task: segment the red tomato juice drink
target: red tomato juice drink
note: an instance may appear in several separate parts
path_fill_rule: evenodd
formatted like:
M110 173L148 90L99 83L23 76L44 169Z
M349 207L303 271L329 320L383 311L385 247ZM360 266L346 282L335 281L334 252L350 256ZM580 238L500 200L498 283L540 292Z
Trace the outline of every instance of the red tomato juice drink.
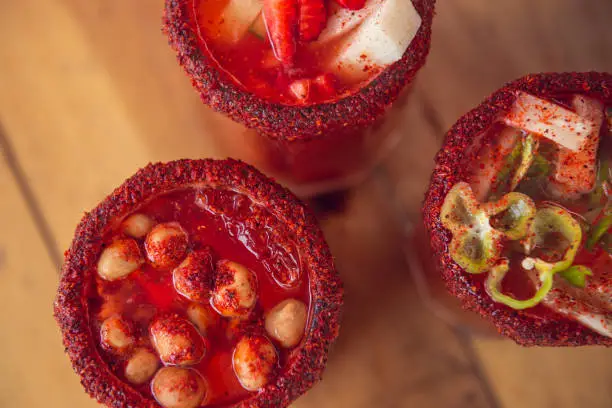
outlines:
M500 333L523 345L557 346L612 345L612 172L612 77L609 73L586 72L582 73L549 73L526 76L501 88L476 108L463 116L447 133L443 147L436 157L436 165L423 208L425 226L429 234L432 254L447 288L465 308L475 311L494 325Z
M164 27L171 45L178 52L178 59L206 104L252 130L232 135L218 135L228 155L251 162L304 195L344 188L356 182L377 162L399 137L398 126L406 88L424 63L429 49L434 0L172 0L166 0Z
M286 407L320 380L330 347L338 335L343 289L328 248L313 215L293 194L245 163L229 160L183 160L149 165L134 174L82 218L65 258L54 309L67 353L86 393L109 407L176 408L220 407Z

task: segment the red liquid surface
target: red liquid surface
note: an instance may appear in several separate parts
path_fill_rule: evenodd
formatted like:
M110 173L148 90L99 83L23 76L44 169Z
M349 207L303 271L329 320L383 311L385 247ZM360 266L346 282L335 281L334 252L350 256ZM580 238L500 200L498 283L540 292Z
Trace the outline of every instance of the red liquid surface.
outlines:
M258 301L245 326L254 325L263 333L263 314L282 301L291 298L297 299L309 306L308 272L301 264L296 244L277 218L264 208L254 203L247 197L230 191L214 189L187 189L174 192L158 197L141 207L137 212L151 217L158 223L174 221L179 222L189 237L189 248L194 250L208 246L212 247L218 259L227 259L242 264L255 273L258 283ZM118 281L107 282L95 275L90 298L90 317L93 332L99 340L100 325L104 318L117 313L134 323L138 346L151 347L148 328L155 313L170 311L186 317L185 310L192 302L177 293L172 284L172 269L155 268L146 262L139 270ZM216 324L208 329L206 335L207 351L202 361L194 366L208 382L208 406L222 406L242 400L250 395L239 383L232 369L232 350L240 336L231 336L230 320L219 315L210 308L216 318ZM110 353L99 347L99 352L118 377L126 381L123 372L127 357L123 358ZM277 372L281 371L291 351L276 345L279 358ZM117 227L104 238L107 243L124 234ZM150 382L136 387L143 395L151 397ZM137 240L143 254L146 254L142 240Z
M296 58L291 67L285 66L275 57L270 41L265 33L262 38L249 30L241 39L234 43L225 39L222 33L228 23L221 17L228 0L194 0L193 7L202 40L221 68L228 73L236 82L255 94L269 100L292 105L306 105L337 100L354 92L366 84L382 71L381 67L371 66L366 68L363 76L343 74L342 70L329 71L334 56L338 53L344 36L322 43L316 42L298 43ZM313 80L323 74L333 74L333 87L321 86L314 81L310 83L308 98L302 100L296 97L290 89L290 84L300 79Z
M417 270L412 272L423 276L417 276L420 284L426 286L421 288L421 294L433 309L435 313L454 326L478 335L491 336L497 335L497 331L493 324L473 312L464 310L460 301L449 294L438 269L437 263L433 256L426 232L422 226L418 226L408 244L414 248L408 254L416 264ZM535 291L520 266L513 264L511 269L505 277L502 288L504 293L511 293L518 298L529 298ZM564 318L542 304L522 311L533 319L560 320ZM478 297L477 293L486 296L484 287L487 274L470 275L472 286L471 291ZM500 308L507 307L499 304Z

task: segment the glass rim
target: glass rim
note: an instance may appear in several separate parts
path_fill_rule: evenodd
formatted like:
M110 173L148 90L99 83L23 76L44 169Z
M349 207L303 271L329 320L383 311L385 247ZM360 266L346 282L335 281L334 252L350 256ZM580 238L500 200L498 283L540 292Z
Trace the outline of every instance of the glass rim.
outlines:
M250 128L254 129L270 138L285 141L317 139L324 138L328 132L345 132L348 128L353 129L371 125L384 113L387 107L397 99L402 89L413 80L417 72L424 64L429 51L431 38L431 28L436 0L412 0L422 20L421 26L402 58L386 69L368 84L355 92L336 101L304 106L294 106L268 101L238 86L228 75L218 68L214 60L203 47L193 16L193 0L166 0L163 22L163 31L168 35L170 46L176 51L179 62L191 80L205 104Z

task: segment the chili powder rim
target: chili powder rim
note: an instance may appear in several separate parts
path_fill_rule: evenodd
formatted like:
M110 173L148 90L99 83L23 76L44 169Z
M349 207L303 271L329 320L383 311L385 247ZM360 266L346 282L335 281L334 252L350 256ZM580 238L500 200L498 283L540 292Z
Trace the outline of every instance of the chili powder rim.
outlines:
M295 195L249 165L233 159L219 160L186 160L149 164L128 179L90 212L85 214L76 230L74 240L66 253L57 295L54 305L54 316L60 327L66 351L88 394L107 406L161 407L152 399L144 396L114 374L98 352L95 339L90 329L87 296L87 289L102 248L102 237L112 223L137 209L142 203L158 195L197 183L229 187L244 194L270 208L284 219L286 227L295 234L305 258L305 263L310 265L309 283L311 296L309 312L310 318L303 341L291 351L291 357L275 381L270 383L256 394L232 406L237 407L286 406L309 389L320 379L326 364L329 348L338 336L343 294L342 284L324 237L313 214Z
M428 233L438 268L449 292L459 298L464 308L477 312L483 317L491 320L500 333L525 346L565 346L598 345L612 346L612 339L595 332L579 323L560 315L558 319L537 319L520 310L516 310L493 301L486 293L483 287L477 283L474 276L469 274L453 261L448 251L452 235L440 222L440 211L445 197L452 187L458 182L467 180L467 167L465 163L475 159L476 152L466 155L473 137L479 134L492 125L499 115L508 110L516 98L515 93L519 90L544 98L550 97L560 93L579 93L596 97L612 105L612 74L601 72L568 72L560 73L550 72L528 75L507 84L495 92L477 107L462 116L446 134L443 145L436 156L434 168L422 208L424 223Z
M163 30L168 36L171 47L176 51L178 61L190 78L193 85L199 93L203 102L214 110L225 114L234 120L258 131L273 139L289 141L323 138L327 133L371 126L398 97L402 89L413 80L418 70L424 65L430 47L431 29L434 12L435 0L411 0L423 22L414 38L400 60L392 64L368 84L356 92L337 101L303 106L283 104L266 100L240 87L224 72L218 69L208 52L201 49L199 36L195 21L191 21L191 7L194 0L166 0L163 22Z

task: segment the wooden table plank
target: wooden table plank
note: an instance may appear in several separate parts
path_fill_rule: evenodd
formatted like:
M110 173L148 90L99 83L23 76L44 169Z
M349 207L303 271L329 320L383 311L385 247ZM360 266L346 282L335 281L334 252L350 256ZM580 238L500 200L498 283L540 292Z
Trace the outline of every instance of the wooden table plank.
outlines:
M59 1L40 2L29 0L17 3L1 0L0 35L20 40L4 42L0 50L0 119L10 135L18 135L13 142L38 197L44 200L48 218L62 248L67 246L81 212L91 207L127 176L149 161L167 160L178 157L194 157L215 156L217 152L213 141L209 136L218 118L229 132L238 125L205 109L199 101L189 82L180 69L159 30L161 3L152 8L141 2L142 12L132 8L130 15L133 21L125 21L119 12L128 7L125 2L108 2L100 9L98 3L86 3L93 12L90 19L74 7ZM104 35L118 32L128 40L112 37L110 42ZM94 31L101 26L107 27L105 32ZM141 19L150 8L149 19ZM145 34L138 34L137 29L143 29ZM103 181L98 174L106 174ZM144 40L134 42L130 38Z
M120 2L108 2L100 9L91 3L55 1L38 13L31 13L26 6L9 6L8 21L28 21L38 27L39 32L23 34L33 47L26 56L9 47L3 50L12 80L3 82L0 112L38 197L49 197L39 201L62 248L67 245L78 216L146 161L173 157L182 151L194 154L195 149L188 134L201 125L174 112L168 117L163 115L165 89L182 89L169 72L168 82L152 80L144 87L132 85L152 60L161 72L164 64L179 73L189 92L193 93L164 43L154 44L159 15L144 10L142 25L121 14L126 10L133 19L140 8ZM392 407L398 399L409 401L414 399L432 406L446 405L484 407L489 406L471 365L453 334L439 322L423 324L418 308L419 302L399 255L392 245L396 237L393 223L367 215L370 210L385 204L368 201L375 198L370 185L356 195L346 213L326 222L326 228L341 268L346 271L349 291L343 339L362 336L359 342L340 341L325 382L297 405L303 406L326 405L371 406L375 400ZM31 163L37 153L32 147L45 142L41 138L42 124L30 122L28 115L39 109L54 109L44 125L48 132L59 139L37 163ZM52 62L42 77L31 84L28 73L20 71L19 66L39 63L45 59L50 48L62 63ZM187 137L170 141L140 130L147 126L153 128L160 125L187 132ZM371 292L370 287L378 281L380 267L389 270L394 296L383 290ZM32 100L20 91L44 87L44 82L52 82L49 99ZM59 22L64 27L41 42L39 37L52 27ZM89 123L103 112L108 120L102 129ZM22 27L8 22L2 29L21 33ZM77 115L69 115L79 99L83 101ZM354 391L353 381L364 384L359 394ZM100 84L92 92L84 87L89 82ZM196 113L207 112L195 98ZM72 53L81 56L78 64L69 60ZM405 361L418 368L405 373ZM177 105L183 97L188 107L191 99L177 95ZM369 319L368 330L363 332L364 318ZM84 131L90 132L88 138L78 137ZM376 311L383 314L385 319L377 319ZM353 222L368 218L372 223ZM352 254L359 247L360 257ZM67 72L62 64L71 66ZM430 393L435 388L443 391Z
M612 71L612 32L609 28L609 19L612 14L612 2L605 0L592 0L587 2L575 0L518 0L506 2L448 0L439 2L433 27L432 46L425 68L420 72L416 87L433 106L440 116L444 132L456 119L506 82L513 80L528 73L552 71L578 71L593 70Z
M404 137L387 164L391 177L395 180L400 200L410 215L419 215L417 209L429 180L430 170L433 166L432 159L445 133L456 120L505 83L531 72L583 70L598 70L612 72L612 32L609 28L609 18L612 14L612 2L604 0L584 2L573 0L520 0L500 3L483 0L467 1L440 1L434 21L431 51L424 69L418 74L402 126Z
M477 351L481 355L485 371L493 380L493 387L499 396L503 407L540 408L573 408L577 407L608 408L612 406L612 351L599 348L560 349L556 348L522 348L511 342L503 340L480 339L475 342Z
M562 70L600 70L612 72L612 32L609 28L609 18L612 14L612 1L598 1L546 0L535 2L525 0L511 2L463 1L447 1L440 4L434 25L432 49L426 66L417 79L412 100L421 102L418 107L408 106L405 112L411 119L404 138L385 166L395 184L399 201L406 214L419 223L419 210L422 194L427 187L434 154L441 142L444 132L463 114L504 83L530 72ZM477 340L475 351L502 406L528 408L584 406L602 408L612 407L610 392L612 381L612 351L605 349L523 349L509 342ZM434 107L434 116L428 113L428 106Z
M77 376L72 371L68 358L63 355L61 337L52 317L52 306L57 280L56 270L48 255L9 168L0 153L0 189L2 196L0 203L0 284L2 291L0 302L0 348L4 352L0 361L2 376L0 383L0 406L17 408L44 407L54 408L67 407L93 407L98 406L83 393Z
M53 230L59 233L61 247L65 248L82 211L90 207L109 190L109 185L100 183L95 174L103 173L117 184L128 174L122 166L129 151L130 167L137 163L142 164L148 160L148 150L133 122L123 108L122 97L113 80L89 43L83 39L83 27L59 2L3 2L0 17L0 33L7 38L20 38L17 42L4 42L0 50L2 65L0 77L0 117L9 135L16 135L12 141L37 196L44 206Z
M340 339L333 352L324 381L296 403L296 407L379 407L383 408L404 407L494 408L474 370L473 364L455 335L449 328L423 308L415 287L403 262L395 217L385 210L387 203L384 187L379 180L373 179L354 191L343 213L325 217L323 227L339 270L344 279L346 291L345 307ZM376 216L371 212L377 208Z
M236 125L201 106L159 30L161 0L86 2L76 0L18 1L0 0L0 35L9 40L0 45L0 120L6 127L24 170L60 248L67 246L79 216L146 161L186 157L214 156L220 153L212 135L242 130ZM333 355L325 381L295 405L300 406L355 406L484 407L493 404L474 375L474 366L452 333L423 310L403 265L394 221L380 216L387 197L369 183L357 190L345 213L328 218L323 224L347 284L347 308L342 337ZM612 5L604 0L588 2L546 0L534 5L527 0L503 4L481 0L466 2L448 0L440 3L430 59L417 81L407 114L406 137L387 165L407 214L416 216L442 130L505 81L534 70L595 68L612 70L608 21ZM483 345L477 341L477 350L504 406L541 407L559 402L543 391L564 387L563 400L579 401L584 392L602 396L592 406L606 402L599 383L582 382L580 392L569 386L569 378L548 376L535 369L525 350L494 343ZM570 372L604 361L609 352L596 349L587 353L561 349L554 370ZM533 371L539 387L527 388L524 371ZM499 351L522 363L510 364L495 357ZM55 282L45 282L44 291L54 290ZM386 274L390 287L382 286L381 272ZM601 371L602 382L611 377L605 370ZM48 358L66 360L59 352ZM34 309L24 311L24 316L34 316ZM530 392L514 395L520 387Z

